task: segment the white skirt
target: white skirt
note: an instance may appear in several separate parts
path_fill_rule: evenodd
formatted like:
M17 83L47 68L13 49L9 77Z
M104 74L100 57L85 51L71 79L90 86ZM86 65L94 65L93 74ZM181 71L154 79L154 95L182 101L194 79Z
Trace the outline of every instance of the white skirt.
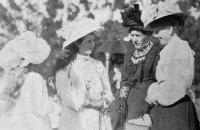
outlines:
M0 118L0 130L52 130L52 129L49 122L47 117L45 116L43 117L37 116L32 113L27 113L19 116L15 116L11 115L13 116L6 114L8 115L2 115Z

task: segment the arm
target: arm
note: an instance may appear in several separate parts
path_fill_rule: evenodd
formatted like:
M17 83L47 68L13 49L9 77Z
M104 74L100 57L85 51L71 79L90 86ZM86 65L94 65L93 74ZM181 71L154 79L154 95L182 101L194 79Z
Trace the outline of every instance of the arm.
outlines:
M130 70L131 72L133 68L131 68L131 65L129 60L128 63L123 65L121 73L121 80L120 87L121 85L120 92L120 97L126 98L127 97L129 92L131 88L131 86L134 86L135 84L136 83L132 80L131 79L130 74Z
M150 85L147 95L147 100L150 100L154 102L156 101L160 104L166 106L174 104L176 102L185 96L186 90L186 88L191 86L191 82L193 78L193 63L187 58L171 58L173 59L168 59L167 62L162 63L158 66L157 75L157 82Z
M72 108L74 110L79 111L82 106L83 106L86 101L85 100L85 95L84 91L81 87L79 83L78 77L77 77L75 73L73 73L71 69L71 73L68 66L65 70L61 70L57 72L56 77L56 85L58 94L61 98L63 105ZM70 78L69 76L70 74Z

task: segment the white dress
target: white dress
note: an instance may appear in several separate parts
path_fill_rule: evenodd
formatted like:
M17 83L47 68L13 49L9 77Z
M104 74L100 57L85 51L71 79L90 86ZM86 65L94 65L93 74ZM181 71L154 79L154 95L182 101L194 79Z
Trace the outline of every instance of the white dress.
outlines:
M48 98L47 89L45 81L42 77L42 76L37 73L33 72L29 72L29 73L25 75L25 80L23 86L22 84L20 95L16 102L15 106L10 110L4 113L0 116L0 130L51 130L51 128L47 117L48 103Z
M86 99L86 95L85 94L89 92L93 99L100 99L102 91L106 92L105 93L105 97L112 102L114 98L112 94L109 81L108 74L105 68L101 62L94 59L90 57L86 57L81 55L77 55L77 57L66 69L58 71L56 75L56 83L57 91L62 101L62 109L60 123L59 130L112 130L111 125L110 119L107 115L103 115L98 111L90 108L86 108L82 107Z

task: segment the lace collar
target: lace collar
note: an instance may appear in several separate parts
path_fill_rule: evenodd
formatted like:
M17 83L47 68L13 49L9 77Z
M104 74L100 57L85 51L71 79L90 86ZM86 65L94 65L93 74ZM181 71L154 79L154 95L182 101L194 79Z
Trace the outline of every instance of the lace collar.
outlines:
M137 64L145 60L145 58L146 54L150 51L154 44L151 42L150 42L141 50L136 49L134 52L132 57L131 58L132 62L135 64Z
M88 56L77 54L77 58L75 59L83 61L87 61L92 57Z

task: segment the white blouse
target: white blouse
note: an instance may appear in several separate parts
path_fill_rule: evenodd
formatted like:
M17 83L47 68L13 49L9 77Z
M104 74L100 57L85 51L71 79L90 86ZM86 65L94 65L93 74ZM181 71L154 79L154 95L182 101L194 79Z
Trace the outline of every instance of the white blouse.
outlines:
M61 98L62 102L62 109L60 125L59 129L62 130L99 130L100 126L101 128L103 127L107 129L101 129L104 130L111 130L111 126L110 121L106 122L109 124L102 123L104 124L98 122L103 119L100 119L100 115L99 111L92 109L83 107L84 104L87 100L87 96L86 96L89 92L90 98L91 98L95 100L102 98L102 92L106 93L105 94L104 97L108 99L111 103L114 99L114 98L112 94L110 85L109 80L108 73L105 68L101 62L90 57L79 55L77 55L77 58L63 70L58 71L56 75L56 85L58 94Z
M152 84L151 85L148 90L147 97L147 98L155 100L160 104L166 106L174 104L176 102L185 96L186 92L186 89L191 87L193 79L194 73L194 61L193 52L186 41L181 40L180 38L175 35L172 38L160 53L160 60L159 60L156 72L156 76L157 82Z

